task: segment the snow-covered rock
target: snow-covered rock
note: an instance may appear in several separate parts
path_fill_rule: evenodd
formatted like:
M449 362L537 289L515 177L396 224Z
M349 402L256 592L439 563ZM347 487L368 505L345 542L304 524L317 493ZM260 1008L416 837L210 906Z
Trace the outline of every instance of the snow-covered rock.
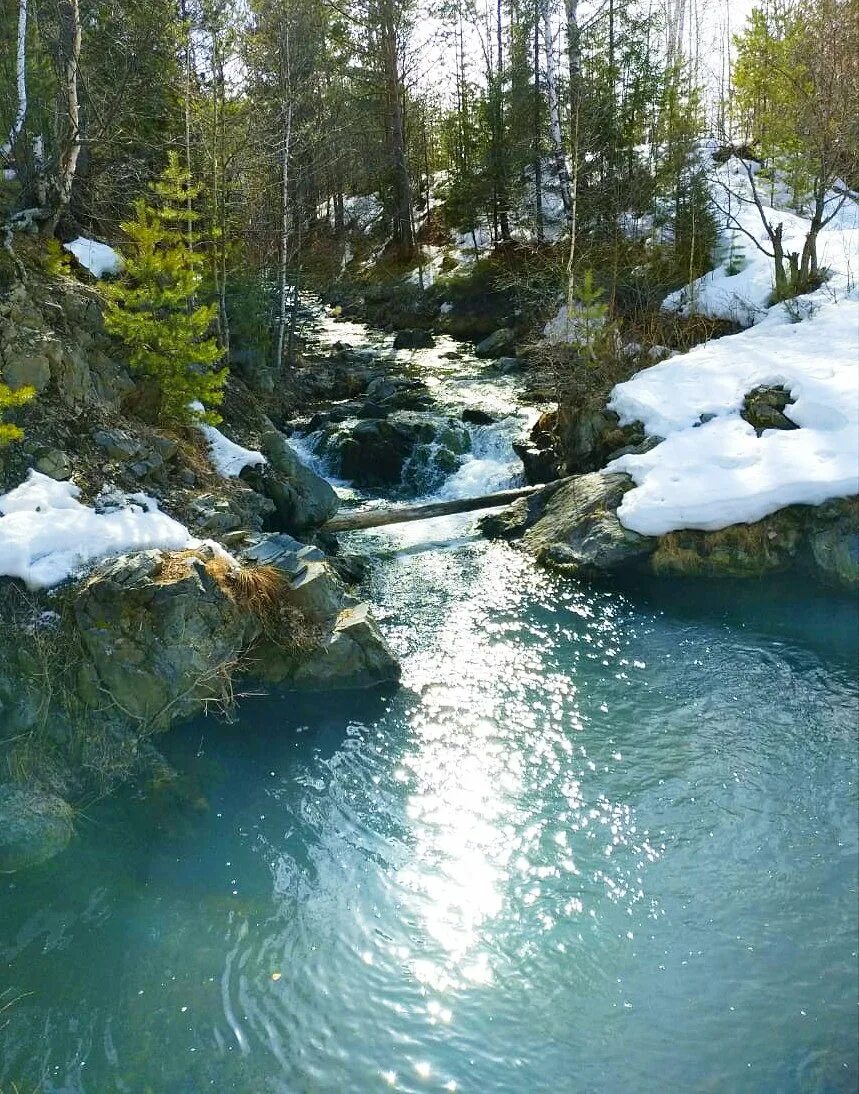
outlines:
M769 310L761 323L735 335L718 339L646 369L614 389L609 405L624 423L642 421L648 434L666 439L650 451L613 460L607 470L629 472L637 487L625 495L618 514L626 527L649 536L684 528L716 530L732 524L752 522L793 503L816 505L830 499L859 493L859 313L855 296L832 302L821 289L806 300L818 310L809 318L794 324L783 304ZM763 385L785 387L796 401L784 411L799 428L791 431L768 429L760 435L740 415L746 393Z
M71 482L58 482L32 469L24 482L0 498L0 576L20 578L32 589L45 588L60 584L92 562L105 557L148 548L181 549L201 546L183 524L159 511L156 500L139 493L123 507L100 512L79 502L80 489Z

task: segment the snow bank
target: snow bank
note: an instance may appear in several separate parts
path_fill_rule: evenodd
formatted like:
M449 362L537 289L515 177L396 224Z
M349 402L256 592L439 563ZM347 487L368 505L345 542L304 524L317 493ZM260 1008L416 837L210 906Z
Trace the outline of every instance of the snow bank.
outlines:
M204 424L199 427L206 438L208 443L211 462L217 472L224 478L237 477L245 467L261 465L267 462L265 457L261 452L248 449L232 441L214 427Z
M20 578L32 589L49 587L61 583L90 563L103 557L152 548L181 549L198 547L201 543L181 524L159 510L155 500L140 493L127 500L125 507L99 512L78 502L80 491L73 483L55 481L31 469L27 480L0 498L0 576Z
M859 312L855 295L833 301L824 288L797 303L816 312L802 322L792 323L784 304L770 309L759 324L743 332L711 342L645 370L614 389L609 405L624 423L642 420L648 434L666 439L649 453L624 456L608 465L607 470L628 472L637 486L626 494L618 513L624 526L650 536L684 528L715 530L736 523L751 523L789 504L814 504L859 492ZM791 431L768 429L760 437L740 416L744 395L758 385L784 385L796 400L784 412L801 428Z
M106 275L119 273L123 266L122 258L114 249L106 244L81 236L69 243L63 244L65 250L69 251L77 260L84 267L96 277L100 278Z

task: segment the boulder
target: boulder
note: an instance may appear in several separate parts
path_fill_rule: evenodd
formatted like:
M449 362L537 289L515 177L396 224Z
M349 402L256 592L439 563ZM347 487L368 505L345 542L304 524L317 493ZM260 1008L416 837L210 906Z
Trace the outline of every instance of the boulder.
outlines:
M53 448L43 448L36 451L34 466L37 471L57 481L66 481L71 477L72 469L72 464L68 454L61 450Z
M513 349L515 344L515 334L511 328L505 327L494 331L477 344L475 348L476 356L482 358L497 358Z
M0 785L0 873L8 873L40 864L55 856L67 846L73 835L73 810L61 797L27 784L7 782Z
M625 492L634 485L627 475L592 473L569 480L550 493L537 520L523 534L523 545L540 560L566 570L609 571L645 561L657 546L654 539L642 536L623 527L615 512Z
M528 497L519 499L500 513L483 519L480 526L486 535L517 540L542 563L565 572L588 573L613 570L645 562L656 546L656 540L641 536L624 528L617 517L616 510L625 492L633 486L632 480L627 475L592 473L554 484Z
M494 424L498 418L479 408L467 408L462 412L461 417L463 422L480 426Z
M208 548L196 552L171 553L153 550L122 556L102 564L76 594L73 607L83 655L79 672L78 688L83 700L95 708L110 703L143 729L165 729L173 719L194 715L206 702L222 700L231 666L260 634L260 624L251 612L241 606L217 580L216 557Z
M277 531L298 532L324 524L339 508L339 500L333 487L321 476L303 464L282 433L272 429L262 435L260 447L268 462L265 466L245 467L240 477L256 491L269 498L273 504Z
M435 340L432 334L428 331L417 329L406 329L397 332L394 339L393 346L394 350L403 349L410 349L429 348L435 345Z
M377 376L366 386L366 401L387 410L425 410L432 402L425 383L419 379L404 377Z
M343 610L338 617L334 629L321 646L302 662L295 671L293 677L294 686L303 689L326 689L365 688L398 681L400 677L400 665L379 631L370 613L369 605L361 603Z
M523 463L525 479L528 484L549 483L558 477L558 463L554 451L549 447L543 448L531 440L515 441L512 447Z

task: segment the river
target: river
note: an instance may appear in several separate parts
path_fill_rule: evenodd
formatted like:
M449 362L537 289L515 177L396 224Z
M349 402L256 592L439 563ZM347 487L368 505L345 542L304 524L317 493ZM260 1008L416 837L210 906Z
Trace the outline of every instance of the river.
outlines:
M195 809L117 798L86 810L72 848L37 871L0 880L0 1090L175 1092L460 1091L851 1091L857 1088L857 618L855 605L794 579L741 584L628 579L598 588L548 575L513 548L475 536L473 515L350 535L348 545L375 557L368 589L385 633L403 660L403 686L394 692L245 697L234 725L198 719L163 738L166 753L183 771ZM479 405L504 419L472 430L473 451L434 493L449 498L505 486L517 472L510 443L533 414L517 409L517 381L471 359L448 361L446 343L399 358L429 380L441 411ZM317 338L387 345L359 326L319 319Z

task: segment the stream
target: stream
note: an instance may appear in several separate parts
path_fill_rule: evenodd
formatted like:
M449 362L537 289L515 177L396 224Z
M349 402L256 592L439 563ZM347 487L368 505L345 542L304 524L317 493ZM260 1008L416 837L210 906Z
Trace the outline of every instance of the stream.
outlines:
M855 604L792 578L745 584L628 578L597 587L546 574L508 544L482 540L472 514L349 534L343 545L374 558L366 593L404 668L400 690L319 695L247 695L234 725L204 718L177 728L158 742L187 781L185 805L115 798L82 813L76 842L57 859L24 875L0 878L0 1091L310 1092L851 1091L859 1084L857 993L857 617ZM537 414L519 407L518 377L502 375L442 339L434 349L398 352L395 361L427 381L439 414L480 407L498 420L470 428L472 450L432 489L432 498L476 495L513 484L521 467L510 446ZM313 337L390 354L390 338L315 311ZM385 495L339 484L345 504L382 504ZM313 436L293 440L304 458L321 466Z

